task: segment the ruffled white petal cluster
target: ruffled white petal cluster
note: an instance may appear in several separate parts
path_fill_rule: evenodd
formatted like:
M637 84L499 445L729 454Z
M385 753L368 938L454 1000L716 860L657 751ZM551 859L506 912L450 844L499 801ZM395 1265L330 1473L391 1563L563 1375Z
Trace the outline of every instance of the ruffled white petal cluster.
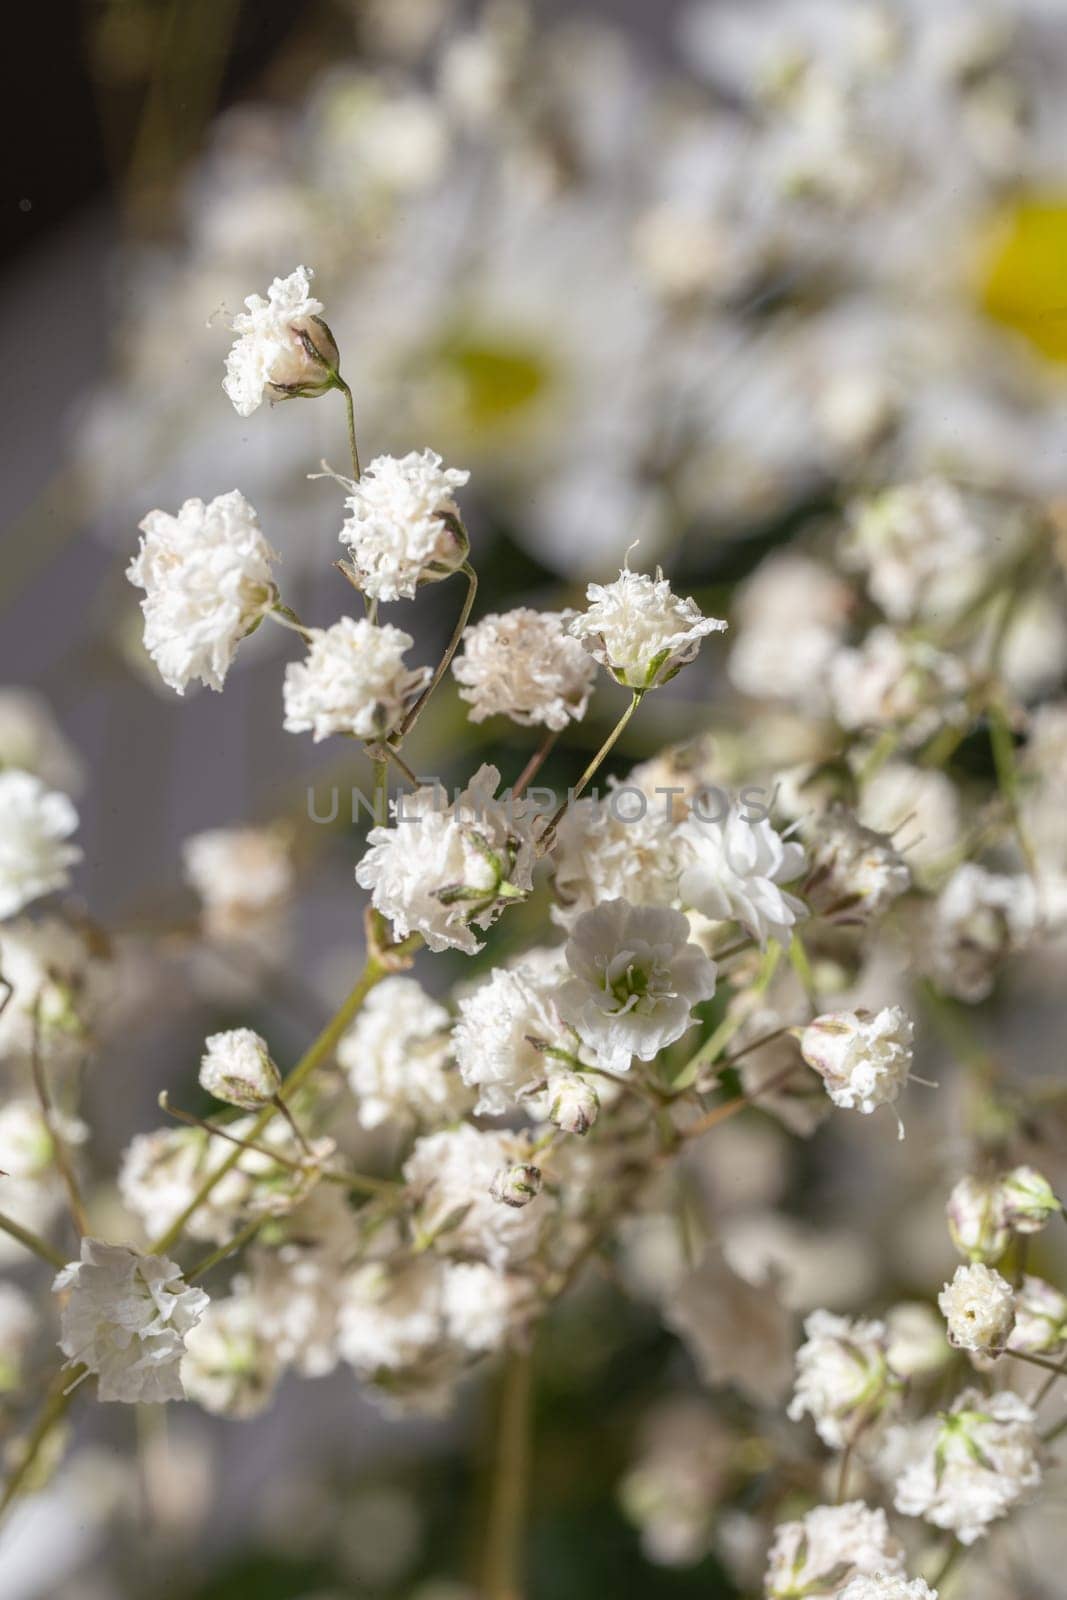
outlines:
M802 901L779 886L797 880L805 870L806 853L799 842L784 839L766 818L750 820L743 805L735 804L723 821L705 820L698 801L675 835L681 860L680 892L683 903L714 921L735 920L763 946L771 939L788 946L796 923L808 914Z
M874 1014L865 1011L828 1013L818 1017L805 1028L800 1045L805 1060L822 1077L826 1091L835 1105L869 1114L883 1104L892 1104L909 1078L912 1060L913 1022L899 1006L889 1006Z
M980 569L987 545L985 536L960 493L946 481L931 479L894 488L860 508L854 518L848 554L856 565L866 571L869 594L893 621L908 621L919 615L938 615L949 601L966 599L976 567Z
M895 1486L895 1505L903 1514L921 1517L934 1526L951 1531L966 1546L984 1536L990 1524L1005 1515L1038 1487L1042 1479L1041 1454L1034 1411L1017 1395L1007 1390L988 1394L969 1389L958 1396L950 1411L926 1430L925 1444L917 1460L906 1466Z
M828 686L834 714L843 728L851 730L899 727L913 746L929 737L943 721L964 724L968 715L964 698L970 682L968 671L958 657L939 650L924 641L905 641L892 627L874 627L858 647L838 649L828 667Z
M611 585L590 584L587 589L588 608L570 620L570 631L600 663L608 669L620 684L642 691L666 681L697 655L703 636L727 628L726 621L704 617L693 600L676 595L658 570L655 579L625 568Z
M691 939L688 919L676 910L634 906L623 900L612 900L583 915L575 924L566 947L566 959L572 975L558 992L558 1010L607 1072L627 1072L634 1056L648 1062L692 1026L692 1007L715 993L716 967Z
M815 828L810 843L810 869L804 892L809 904L819 915L841 922L874 921L884 915L894 900L907 891L911 883L910 869L888 836L863 826L851 812L842 806L834 806Z
M439 1239L442 1247L468 1258L480 1259L498 1271L527 1259L536 1249L544 1215L544 1200L518 1208L495 1201L490 1189L500 1168L510 1167L524 1152L513 1137L497 1131L479 1130L467 1123L417 1139L402 1172L417 1202L419 1230L425 1237Z
M552 1049L573 1057L578 1043L563 1021L554 1001L560 986L562 961L555 968L520 965L513 969L499 968L460 1001L453 1043L463 1081L479 1093L475 1113L500 1116L544 1089L549 1078L567 1067L545 1052Z
M996 1354L1004 1348L1015 1322L1015 1294L1011 1285L995 1270L981 1263L958 1266L951 1282L943 1287L938 1299L939 1307L945 1317L950 1341L957 1349Z
M455 948L474 955L481 947L469 924L487 929L507 900L520 898L531 888L534 859L533 819L526 801L494 798L501 777L495 767L483 765L450 805L443 790L426 785L394 802L394 825L370 830L368 850L355 870L358 884L372 893L374 907L389 919L399 940L416 930L433 951Z
M664 795L650 798L643 812L626 785L616 791L617 799L581 799L568 806L556 829L552 855L554 902L551 913L553 920L564 927L571 928L578 917L609 899L625 899L632 904L668 905L678 897L678 859Z
M409 634L391 625L376 626L369 619L345 617L328 629L311 629L306 660L287 665L284 682L285 730L292 732L312 731L316 743L333 734L351 734L362 739L381 738L395 729L431 675L431 668L408 669L404 664L404 654L415 642Z
M905 1558L899 1544L893 1539L883 1510L870 1508L860 1500L837 1506L817 1506L800 1520L778 1526L770 1549L765 1582L766 1600L794 1600L799 1594L809 1600L836 1600L843 1584L854 1576L903 1575Z
M0 919L12 916L29 903L68 884L70 867L81 859L81 849L66 842L78 826L78 815L68 796L46 786L36 775L14 769L0 772Z
M348 1077L361 1125L371 1129L389 1121L399 1125L448 1123L468 1111L471 1099L456 1068L449 1032L450 1018L445 1008L428 996L414 979L394 974L372 991L355 1021L340 1041L336 1058Z
M185 1396L211 1413L243 1420L261 1413L271 1401L282 1368L273 1341L264 1336L260 1307L250 1293L234 1293L223 1299L210 1302L197 1325L187 1332L180 1374Z
M298 393L316 393L329 386L328 365L336 365L337 351L327 328L319 319L324 306L309 294L312 270L300 265L287 277L273 279L266 300L254 293L245 299L246 310L233 318L233 331L239 336L227 358L223 388L240 416L250 416L265 398L284 399ZM315 349L326 361L315 358Z
M246 1110L258 1110L276 1094L281 1085L281 1076L264 1039L251 1029L240 1028L213 1034L207 1038L199 1072L199 1083L204 1090L224 1103Z
M464 633L462 653L453 660L452 669L463 699L471 705L470 720L476 723L500 713L523 725L539 725L557 731L584 717L596 672L596 664L580 643L566 631L567 614L538 612L523 606L507 613L489 615Z
M145 621L144 643L166 683L180 694L196 679L215 690L221 690L238 645L275 601L271 564L278 558L264 537L255 510L236 489L206 504L196 497L185 501L175 517L158 509L149 513L139 525L144 536L126 574L131 584L146 591L141 606Z
M938 1600L938 1593L930 1588L923 1579L908 1580L904 1577L887 1574L879 1574L872 1576L857 1575L840 1591L839 1600Z
M65 1267L55 1278L54 1290L67 1296L61 1315L60 1347L72 1366L82 1365L98 1377L97 1397L102 1401L150 1403L184 1398L180 1372L185 1337L209 1304L206 1293L185 1283L180 1268L167 1259L86 1237L82 1239L80 1260Z
M444 467L440 456L428 449L398 458L386 455L375 458L352 487L346 503L349 511L340 534L341 542L348 547L353 570L360 587L371 598L386 602L413 597L420 583L442 578L458 568L466 558L468 545L453 492L467 484L470 474L465 470Z
M885 1323L871 1320L853 1320L819 1309L805 1320L806 1341L797 1352L796 1389L787 1414L795 1421L810 1414L820 1438L833 1449L845 1449L874 1418L883 1414L899 1394L900 1385L888 1365L888 1335Z
M201 900L207 931L226 937L247 930L283 905L293 887L294 875L289 834L283 827L213 828L188 838L184 843L182 853L185 878Z

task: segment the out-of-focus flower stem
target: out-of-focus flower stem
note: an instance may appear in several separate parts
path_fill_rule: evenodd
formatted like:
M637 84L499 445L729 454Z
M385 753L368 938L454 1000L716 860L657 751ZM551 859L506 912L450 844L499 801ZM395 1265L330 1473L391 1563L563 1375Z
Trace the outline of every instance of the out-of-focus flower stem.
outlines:
M577 784L568 794L567 798L558 808L540 838L538 845L539 853L543 855L550 850L559 823L572 801L580 797L628 725L643 697L644 690L634 690L630 703L582 774Z
M491 1488L486 1530L481 1591L486 1600L522 1600L523 1541L530 1447L531 1356L528 1349L512 1348L507 1352L501 1376L496 1429L496 1447L491 1468Z
M16 1240L41 1258L61 1270L66 1264L64 1257L54 1247L27 1228L0 1212L0 1230Z

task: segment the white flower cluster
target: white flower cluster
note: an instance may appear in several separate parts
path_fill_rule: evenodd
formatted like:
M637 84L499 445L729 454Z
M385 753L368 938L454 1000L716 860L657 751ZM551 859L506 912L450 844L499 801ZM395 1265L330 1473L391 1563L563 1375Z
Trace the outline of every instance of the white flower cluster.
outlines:
M536 611L521 607L507 613L488 615L464 634L462 654L454 659L452 669L463 699L471 705L470 720L477 723L500 713L523 725L541 725L557 732L585 715L596 670L595 662L566 630L567 615Z
M640 692L667 681L698 654L701 640L709 633L726 629L726 621L704 617L694 601L677 596L659 571L654 579L625 568L611 585L590 584L587 592L588 608L570 621L570 631L600 663L606 667L618 683Z
M274 278L266 299L253 293L245 301L246 310L233 318L233 331L239 336L227 358L223 387L240 417L252 415L266 397L274 400L313 395L333 386L337 352L331 333L320 317L324 306L310 294L311 270L301 265L286 278Z
M312 731L315 743L333 734L349 734L365 740L382 738L394 730L430 677L431 668L405 668L403 656L415 643L409 634L391 625L377 626L365 618L345 617L328 629L314 629L309 632L307 660L287 666L284 685L285 729L292 732Z
M31 902L68 884L70 867L82 858L80 848L67 842L78 825L77 812L67 795L48 788L36 775L13 769L0 772L0 919L10 917Z
M347 515L339 539L347 547L356 581L371 599L385 601L414 597L418 584L446 577L464 562L469 547L454 494L470 480L468 471L444 467L440 456L428 449L401 457L383 456L376 458L350 487Z

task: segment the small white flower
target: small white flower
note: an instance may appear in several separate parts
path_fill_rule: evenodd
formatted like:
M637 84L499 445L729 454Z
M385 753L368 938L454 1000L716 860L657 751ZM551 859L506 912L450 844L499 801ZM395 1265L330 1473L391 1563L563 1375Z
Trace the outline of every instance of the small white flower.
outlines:
M805 896L813 911L836 922L868 922L882 917L894 900L907 891L911 883L910 869L888 836L863 826L848 809L836 804L814 827L811 840L809 876L805 884Z
M938 1299L939 1307L945 1317L950 1341L957 1348L974 1352L997 1353L1004 1348L1015 1321L1015 1296L1011 1285L995 1270L980 1263L958 1266L951 1282L943 1287Z
M478 1262L447 1263L442 1286L444 1316L449 1336L471 1352L481 1353L498 1348L519 1330L535 1309L536 1303L530 1284L516 1275L502 1273Z
M312 271L302 265L286 278L274 278L266 300L254 293L245 299L246 310L233 318L233 331L239 336L228 355L223 388L240 416L249 416L259 407L265 395L272 400L319 394L334 386L338 352L329 329L321 319L322 304L309 294Z
M186 1334L196 1324L209 1302L206 1293L185 1283L180 1268L167 1259L85 1237L81 1242L80 1261L71 1263L55 1277L54 1291L68 1294L62 1309L60 1347L71 1366L82 1365L98 1376L98 1398L102 1401L149 1403L184 1398L179 1372Z
M206 503L194 497L185 501L175 517L158 509L149 513L139 525L144 536L125 576L146 594L140 605L145 619L144 643L166 683L180 694L196 679L220 691L241 640L252 630L276 600L271 564L278 558L263 536L255 510L236 489Z
M199 1082L203 1089L224 1103L247 1110L257 1110L274 1097L281 1085L281 1073L271 1057L267 1043L251 1029L241 1028L213 1034L207 1038L205 1051L200 1063Z
M803 1519L778 1526L769 1554L764 1590L768 1600L837 1600L843 1584L854 1576L903 1575L905 1558L899 1544L892 1537L884 1510L868 1508L862 1501L836 1506L819 1506L808 1512Z
M967 719L965 698L969 684L969 673L957 657L938 650L924 641L904 641L894 629L884 626L872 629L858 648L843 648L835 653L828 670L829 691L835 716L843 728L851 730L899 727L910 745L919 744L935 732L944 721L960 724Z
M404 975L389 976L370 993L355 1021L339 1043L336 1059L347 1074L362 1127L373 1128L390 1121L406 1127L413 1122L432 1125L455 1120L469 1109L471 1099L455 1065L447 1010L424 993L417 981Z
M527 1206L540 1194L543 1187L543 1175L540 1168L528 1162L516 1162L508 1167L502 1167L496 1172L490 1185L490 1195L499 1203L517 1209Z
M1067 1341L1067 1296L1047 1282L1031 1275L1025 1275L1016 1294L1014 1325L1008 1339L1007 1349L1025 1354L1052 1355L1060 1356Z
M207 932L226 937L254 928L259 920L270 915L284 903L292 889L294 877L289 834L283 827L212 828L187 839L183 845L182 856L185 878L202 902Z
M810 1414L820 1438L833 1449L845 1449L861 1431L891 1406L900 1392L900 1384L888 1365L888 1332L883 1322L853 1320L818 1309L805 1322L806 1342L798 1349L796 1390L787 1412L792 1421Z
M800 1047L806 1062L822 1077L826 1091L835 1105L870 1115L881 1105L894 1103L909 1077L912 1061L913 1023L899 1006L890 1006L874 1014L865 1011L830 1013L818 1017L804 1029Z
M371 891L374 907L389 919L399 939L417 930L435 952L452 947L473 955L481 947L468 924L487 929L507 901L521 898L531 889L534 854L530 809L524 801L494 798L500 780L497 768L482 765L465 790L448 806L443 791L430 785L401 796L393 805L395 824L370 830L369 848L355 871L358 884Z
M1001 965L1009 955L1024 947L1033 934L1038 920L1037 892L1030 876L994 873L975 863L966 862L958 868L937 898L929 934L929 952L933 978L944 992L973 1004L989 996Z
M998 1181L999 1202L1005 1225L1017 1235L1031 1235L1042 1231L1049 1221L1063 1211L1063 1206L1055 1195L1047 1178L1034 1167L1023 1165L1001 1175Z
M489 615L464 633L462 653L453 660L452 669L461 697L471 705L470 720L476 723L500 713L523 725L540 725L557 731L585 716L597 666L578 641L565 630L566 614L538 612L522 606L507 613Z
M55 1153L55 1143L40 1106L36 1099L11 1097L0 1107L0 1170L6 1177L17 1180L40 1180L52 1169ZM54 1112L56 1130L66 1145L80 1144L86 1139L88 1131L83 1122Z
M951 1358L951 1351L946 1338L942 1321L932 1307L923 1302L903 1302L890 1309L885 1318L888 1334L887 1359L892 1372L904 1379L931 1376L943 1370Z
M554 1050L569 1058L574 1056L578 1043L561 1018L554 1001L560 986L560 973L521 965L513 969L499 968L461 1000L452 1042L463 1081L479 1092L475 1113L500 1116L545 1087L546 1077L559 1060L545 1054Z
M953 1188L945 1208L950 1236L957 1251L970 1261L993 1264L1002 1257L1010 1241L1010 1232L1003 1214L1002 1198L998 1181L966 1175Z
M14 686L0 688L0 769L15 768L35 775L50 788L74 795L81 789L84 775L81 758L64 734L44 696L32 690Z
M667 905L677 897L678 865L666 795L646 797L633 793L638 784L614 787L606 799L584 798L568 806L556 829L552 858L554 902L550 915L560 926L571 927L579 916L609 899L625 899L632 904Z
M894 488L860 508L855 514L846 556L866 571L870 594L893 621L908 621L917 616L942 615L948 603L965 599L976 570L980 571L986 546L985 536L958 491L947 482L934 479Z
M951 1409L933 1426L919 1458L906 1466L895 1486L896 1509L954 1533L967 1546L983 1536L992 1522L1004 1516L1042 1483L1042 1465L1034 1411L1017 1395L1007 1390L986 1395L969 1389L958 1396Z
M838 1600L938 1600L937 1591L933 1590L921 1579L909 1581L904 1577L886 1574L871 1576L860 1575L853 1578L840 1592Z
M788 946L796 923L808 914L803 902L779 886L798 879L805 870L806 856L801 844L783 839L766 818L750 821L741 805L734 804L723 822L703 819L699 800L676 834L682 865L680 892L683 903L714 921L736 920L762 946L772 939Z
M716 968L700 948L689 941L690 923L681 913L668 909L632 906L626 900L612 900L578 918L566 947L566 959L573 975L560 989L557 1002L561 1016L570 1024L608 1072L627 1072L633 1056L648 1062L692 1026L692 1007L715 993Z
M285 730L292 732L313 731L315 743L333 734L351 734L361 739L381 738L394 729L431 676L431 668L408 669L402 657L414 642L410 634L390 625L375 626L369 619L345 617L327 630L311 629L306 660L287 665L284 683Z
M905 761L888 761L864 786L858 808L859 821L866 826L890 837L916 875L926 868L936 867L956 845L960 829L960 811L958 794L952 780L942 771L921 768Z
M428 1255L395 1266L373 1261L359 1267L342 1283L337 1340L340 1355L393 1410L438 1416L448 1409L461 1364L461 1354L448 1337L444 1300L447 1264Z
M469 471L444 467L440 456L428 449L401 457L383 456L376 458L354 484L346 501L349 511L339 537L349 550L353 571L361 589L371 598L386 601L413 597L419 584L446 577L465 561L469 547L453 492L468 483Z
M53 916L34 919L20 918L0 927L0 973L10 989L0 991L8 996L0 1011L0 1058L30 1058L36 1041L45 1060L64 1060L85 1049L112 993L112 970L107 951L91 931Z
M0 919L12 916L32 901L69 884L69 868L81 858L81 849L65 842L78 826L77 812L67 795L49 789L37 776L15 769L0 771Z
M693 600L677 596L657 569L656 579L625 569L614 583L606 586L591 584L587 588L588 608L569 622L570 633L623 685L640 692L667 681L696 656L703 636L727 628L726 621L704 617Z
M526 1154L523 1145L512 1136L494 1131L478 1130L467 1123L418 1139L402 1171L416 1201L419 1231L424 1238L434 1240L444 1252L454 1251L465 1259L482 1259L499 1271L525 1260L536 1250L544 1215L544 1203L518 1208L498 1202L491 1192L495 1178L502 1169L508 1170Z
M564 1073L550 1076L547 1099L548 1119L563 1131L583 1137L596 1121L600 1107L600 1097L588 1078L576 1073Z
M198 1324L187 1332L180 1376L186 1396L210 1413L242 1420L260 1414L270 1402L280 1374L280 1364L273 1342L264 1336L259 1308L251 1293L235 1293L224 1299L210 1302Z

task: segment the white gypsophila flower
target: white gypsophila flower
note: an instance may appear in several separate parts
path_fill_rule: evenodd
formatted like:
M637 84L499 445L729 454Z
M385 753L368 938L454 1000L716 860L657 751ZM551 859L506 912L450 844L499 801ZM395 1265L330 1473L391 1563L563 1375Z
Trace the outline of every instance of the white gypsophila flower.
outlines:
M275 1096L281 1085L281 1073L272 1059L266 1042L250 1028L241 1028L212 1034L206 1040L199 1071L199 1081L202 1088L221 1102L246 1110L258 1110Z
M878 1574L873 1576L857 1575L840 1591L839 1600L938 1600L938 1592L930 1588L923 1579L909 1581L900 1575Z
M471 1099L453 1059L453 1043L449 1036L450 1017L445 1008L428 996L414 978L393 974L372 990L355 1020L338 1044L337 1057L356 1099L359 1121L365 1129L391 1122L405 1128L413 1124L434 1124L456 1120L470 1108Z
M837 922L868 922L882 917L894 900L910 889L911 870L888 836L863 826L849 809L835 804L813 827L809 841L809 875L804 886L805 897L813 912Z
M885 1318L888 1336L887 1357L891 1370L903 1379L930 1377L943 1370L951 1359L951 1350L945 1335L943 1322L932 1307L923 1302L903 1302L889 1309Z
M1016 1234L1027 1236L1040 1232L1053 1217L1062 1213L1064 1207L1054 1193L1048 1179L1033 1166L1021 1165L1000 1176L997 1185L999 1206L1006 1226Z
M0 769L12 768L31 773L50 788L74 795L81 789L83 780L83 766L80 756L65 736L44 696L33 690L12 686L0 687Z
M65 1060L84 1050L103 1014L112 989L112 972L107 949L89 928L79 927L54 916L31 921L23 917L0 927L0 972L6 985L6 1002L0 1010L0 1059L30 1058L36 1045L45 1061Z
M414 596L419 584L446 577L465 562L469 546L453 492L468 482L470 474L464 469L445 468L439 455L428 449L399 458L383 455L372 461L357 482L351 483L346 503L349 511L339 538L348 548L353 571L360 588L369 598L387 602Z
M667 681L684 665L696 658L703 636L727 628L726 621L704 617L693 600L676 595L658 568L655 579L624 568L615 582L609 585L590 584L587 590L588 608L570 619L569 630L620 684L640 692Z
M520 607L503 614L490 614L464 633L462 653L453 658L452 669L462 699L470 705L469 719L476 724L499 713L522 725L540 725L557 732L585 715L596 672L596 663L577 640L565 630L569 614L545 612Z
M373 906L391 922L395 936L401 940L414 931L421 934L432 951L455 948L474 955L481 947L469 924L487 929L507 901L521 898L531 889L534 858L531 809L523 799L494 798L501 777L495 767L483 765L450 805L442 788L424 786L393 801L394 825L370 830L367 851L355 870L358 884L372 893Z
M223 387L239 415L246 418L258 408L265 396L273 400L319 394L334 386L338 353L329 329L321 318L323 304L310 295L311 269L300 265L287 277L272 280L266 300L254 293L245 299L246 310L233 317L233 332L239 336L227 356Z
M240 934L277 910L288 899L294 880L290 834L281 826L213 828L188 838L183 845L182 856L185 878L201 900L207 932L223 937Z
M137 1218L150 1238L166 1232L187 1207L203 1181L218 1162L217 1142L200 1129L170 1127L135 1135L124 1151L118 1174L118 1191L127 1210ZM235 1231L240 1213L248 1198L249 1182L239 1162L213 1188L207 1200L190 1217L186 1228L191 1237L220 1242Z
M613 787L605 799L584 798L568 806L556 828L552 856L554 902L551 913L553 920L568 929L581 915L609 899L625 899L634 905L671 903L677 898L678 866L666 796L647 798L635 783Z
M132 585L143 590L144 644L165 682L180 695L194 679L217 691L221 690L240 641L255 627L277 598L271 567L277 557L262 533L256 512L240 492L235 489L206 503L195 497L185 501L175 516L155 509L142 520L139 552L125 572Z
M845 548L846 558L866 572L870 595L893 621L908 621L917 616L936 616L964 601L984 569L986 538L959 492L948 482L932 479L891 489L856 510Z
M531 1283L517 1275L500 1272L481 1262L446 1263L442 1285L442 1305L448 1336L468 1351L477 1354L500 1348L508 1338L514 1336L534 1313L537 1304Z
M852 590L838 575L805 555L786 550L771 555L739 589L734 601L737 632L729 657L729 676L738 691L754 698L791 701L815 713L825 709L825 671L839 645L855 601ZM785 635L789 640L789 650L780 648Z
M966 1175L954 1185L946 1205L946 1215L950 1236L957 1251L970 1261L993 1264L1002 1257L1009 1244L1011 1235L1004 1216L999 1183L995 1180Z
M847 730L899 728L903 742L912 746L922 743L945 722L963 725L968 715L965 698L971 677L959 659L921 640L906 641L890 626L874 627L858 647L838 649L827 666L828 691L836 720Z
M1008 1339L1007 1348L1015 1353L1061 1356L1067 1340L1067 1296L1050 1284L1028 1273L1023 1278L1015 1297L1015 1322Z
M52 1167L55 1155L55 1140L40 1105L35 1099L12 1097L0 1109L0 1173L15 1180L37 1180L46 1176ZM53 1110L53 1127L66 1146L77 1145L86 1141L88 1130L83 1122Z
M415 643L409 633L387 624L377 625L366 618L345 617L329 628L308 631L308 652L305 661L287 665L284 682L285 730L292 732L312 731L316 743L333 734L350 734L362 739L379 739L395 729L432 674L429 667L410 669L404 665L404 654Z
M905 1555L891 1534L886 1514L880 1508L872 1509L860 1500L835 1506L817 1506L798 1521L782 1524L776 1529L768 1557L764 1592L768 1600L837 1600L843 1585L854 1576L903 1575Z
M782 1302L774 1273L753 1270L751 1261L729 1262L720 1248L710 1245L697 1265L680 1272L680 1280L670 1292L663 1309L664 1323L682 1338L706 1384L713 1386L734 1385L757 1404L780 1400L788 1390L793 1370L794 1317Z
M796 1389L787 1413L794 1422L809 1414L822 1441L835 1450L846 1449L870 1423L887 1412L897 1398L901 1385L888 1366L888 1334L884 1322L851 1319L818 1309L804 1321L806 1340L796 1354Z
M429 1256L395 1264L374 1260L359 1266L343 1280L338 1317L339 1354L393 1411L438 1416L449 1410L462 1355L448 1337L444 1304L444 1287L448 1264Z
M82 858L81 849L66 842L78 826L78 814L67 795L50 789L32 773L14 769L0 771L0 919L10 917L34 900L68 885L71 867Z
M895 1507L904 1514L918 1517L953 1534L967 1546L984 1536L990 1524L1008 1513L1042 1483L1041 1453L1034 1411L1017 1395L1007 1390L985 1395L974 1389L963 1391L930 1432L919 1458L906 1465L895 1486Z
M958 1266L950 1283L944 1286L938 1298L938 1305L946 1320L949 1339L953 1346L963 1350L995 1354L1002 1350L1014 1325L1015 1315L1015 1296L1011 1285L995 1270L981 1263Z
M180 1374L186 1397L211 1413L239 1420L259 1415L270 1403L280 1375L280 1365L274 1344L264 1336L259 1308L252 1294L232 1292L228 1297L210 1302L197 1325L187 1332Z
M679 884L682 903L714 921L734 920L764 947L770 939L788 946L796 923L808 914L803 902L780 886L798 879L806 868L805 850L797 841L784 839L766 818L750 820L743 805L734 803L724 820L707 820L701 814L699 798L676 834L682 869Z
M578 1043L561 1018L556 1005L562 972L520 965L512 969L498 968L459 1002L459 1017L453 1033L453 1046L463 1081L478 1092L475 1114L501 1115L543 1089L554 1062L545 1051L558 1051L573 1058Z
M564 952L572 975L559 990L557 1004L561 1017L572 1026L606 1072L627 1072L634 1056L648 1062L687 1031L693 1022L692 1007L714 996L717 969L703 951L689 940L690 926L687 917L670 909L632 905L624 900L611 900L578 918Z
M940 894L933 910L928 938L932 975L939 987L956 998L975 1004L992 991L1000 965L1008 956L1024 947L1035 931L1038 920L1037 891L1030 876L994 873L973 862L965 862L956 870Z
M179 1372L186 1334L196 1324L209 1302L206 1293L185 1283L179 1267L168 1259L86 1237L81 1240L80 1260L67 1265L55 1278L54 1291L66 1296L61 1313L60 1347L72 1367L83 1366L98 1377L97 1396L102 1402L153 1403L184 1398Z
M491 1193L496 1174L522 1158L525 1149L514 1137L501 1132L478 1130L466 1123L417 1139L402 1172L416 1203L418 1235L462 1256L485 1261L498 1271L526 1260L536 1248L544 1216L544 1202L518 1207L499 1203Z
M857 814L862 824L891 838L914 872L937 866L957 845L960 827L960 812L958 794L952 781L944 772L921 768L905 761L889 761L862 788Z
M255 1245L248 1258L247 1275L235 1281L234 1291L251 1297L257 1309L260 1335L273 1349L279 1362L306 1377L322 1377L334 1369L338 1360L338 1324L344 1274L363 1243L346 1195L338 1186L322 1184L284 1221L280 1243L273 1247Z
M0 1281L0 1394L7 1394L19 1388L22 1382L23 1363L26 1352L37 1330L38 1320L34 1305L27 1295L14 1284Z
M819 1016L805 1028L800 1042L804 1060L821 1076L828 1095L836 1106L871 1115L880 1105L893 1104L910 1075L912 1060L913 1022L899 1006L889 1006L874 1014L866 1011L830 1013Z

